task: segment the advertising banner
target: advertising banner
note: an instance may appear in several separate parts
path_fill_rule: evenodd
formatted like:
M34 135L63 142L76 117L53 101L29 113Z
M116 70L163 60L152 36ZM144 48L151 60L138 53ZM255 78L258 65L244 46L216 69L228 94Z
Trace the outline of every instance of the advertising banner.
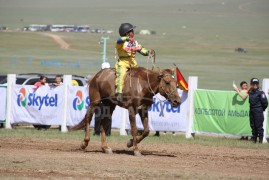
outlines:
M177 107L171 107L170 103L162 96L158 93L154 98L154 103L148 111L149 127L151 131L176 131L174 132L181 131L186 131L187 113L187 98L188 94L186 91L178 90L181 100L181 104ZM138 130L139 129L143 129L143 126L139 115L136 115L136 121ZM127 110L124 110L127 114L125 118L126 122L126 129L130 129L129 115ZM114 112L115 114L116 115L112 118L118 119L122 118L122 111L118 111L120 112ZM163 111L163 116L162 113L162 109ZM160 102L163 101L162 103ZM120 109L122 108L117 108Z
M0 121L4 121L6 118L6 99L7 95L6 94L7 92L7 88L5 87L0 86L0 98L1 96L0 105Z
M50 125L61 125L62 123L64 102L63 97L64 87L62 86L55 87L43 86L39 87L34 93L33 86L27 86L15 85L12 94L11 120L11 124L22 123ZM186 131L187 109L187 92L179 90L179 94L181 98L181 104L177 107L171 107L170 103L167 101L159 94L154 97L154 103L148 111L149 123L150 130L157 131ZM84 117L90 104L89 93L88 87L68 86L67 113L67 126L73 126L79 123ZM125 117L126 125L126 129L130 129L128 110L116 106L115 110L112 115L112 128L120 129L122 123L123 117ZM136 121L138 129L143 129L140 117L137 115ZM94 115L91 124L92 128L94 125ZM127 112L125 116L123 116L123 111Z
M200 90L196 90L194 98L194 119L193 128L194 132L201 132L222 134L241 135L251 135L251 129L249 123L249 103L248 98L244 100L235 92L220 91Z
M154 103L150 109L149 110L149 124L150 130L157 131L172 131L176 132L178 131L185 132L186 130L187 118L187 114L188 100L187 102L188 96L188 92L186 91L178 90L179 95L181 99L181 104L177 107L171 107L170 102L168 101L163 102L165 103L160 103L160 100L164 101L164 97L163 97L159 94L158 93L154 99ZM161 104L163 107L163 115L162 117L161 110Z
M90 104L89 95L89 91L88 87L69 86L68 87L68 94L67 117L67 126L74 126L78 124L84 117Z
M67 126L74 126L81 122L81 120L85 117L87 110L90 105L89 91L89 87L87 86L82 87L74 86L68 86L68 96L67 115ZM112 116L112 128L116 128L119 129L121 124L121 119L116 116L114 116L118 113L116 112L121 113L121 112L118 106L116 108ZM91 127L94 127L95 121L95 113L92 118L92 120L90 124ZM101 111L98 106L97 108L98 110L94 112L99 113L96 115L100 115Z
M33 91L33 86L14 85L14 88L12 93L11 120L11 124L22 123L38 124L47 125L61 125L63 109L63 86L53 88L49 86L41 86L35 91Z

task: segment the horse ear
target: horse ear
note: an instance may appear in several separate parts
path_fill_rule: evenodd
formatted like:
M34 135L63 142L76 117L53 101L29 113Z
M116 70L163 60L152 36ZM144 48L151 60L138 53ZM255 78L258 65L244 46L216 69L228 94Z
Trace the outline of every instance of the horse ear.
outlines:
M175 68L174 66L171 70L173 75L175 75Z
M173 64L175 66L173 66L171 70L172 70L172 74L175 75L175 73L177 66L174 62Z

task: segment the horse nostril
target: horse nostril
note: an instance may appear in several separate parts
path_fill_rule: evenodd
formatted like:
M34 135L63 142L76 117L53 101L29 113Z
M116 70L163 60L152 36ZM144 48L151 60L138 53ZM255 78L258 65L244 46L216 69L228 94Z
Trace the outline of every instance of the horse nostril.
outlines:
M173 104L175 107L179 105L180 103L181 102L175 100L174 99Z

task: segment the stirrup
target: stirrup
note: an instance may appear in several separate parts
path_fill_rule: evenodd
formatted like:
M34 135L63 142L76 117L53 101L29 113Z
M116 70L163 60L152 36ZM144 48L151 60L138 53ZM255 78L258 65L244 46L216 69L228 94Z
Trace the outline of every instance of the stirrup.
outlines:
M123 101L123 97L122 93L117 93L116 96L117 101L122 102Z

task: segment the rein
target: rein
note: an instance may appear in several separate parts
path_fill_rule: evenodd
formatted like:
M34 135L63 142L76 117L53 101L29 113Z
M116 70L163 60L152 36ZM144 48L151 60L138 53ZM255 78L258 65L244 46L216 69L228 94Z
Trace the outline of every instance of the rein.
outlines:
M159 99L156 95L156 94L153 90L150 84L149 80L148 71L148 67L147 69L147 80L149 87L149 88L151 92L152 93L153 93L155 97L159 100L161 108L161 113L162 117L164 117L163 108L163 107L162 103L168 100L164 99L166 100L163 100Z
M149 53L148 59L152 59L152 70L157 67L155 65L156 54L154 50L150 50L150 55Z
M151 53L148 57L147 66L147 83L148 81L149 88L152 94L154 94L155 97L159 100L161 108L161 113L162 117L164 117L163 108L163 107L162 103L168 100L164 99L166 100L163 100L159 99L156 95L156 94L153 90L150 84L149 79L149 75L148 70L149 72L148 63L149 65L149 61L150 59L153 65L152 67L152 71L155 67L155 56L156 58L155 53L155 51L154 50L150 50L154 53L152 55ZM166 93L165 90L164 92ZM170 92L170 94L169 97L171 94ZM153 57L153 61L152 59Z

